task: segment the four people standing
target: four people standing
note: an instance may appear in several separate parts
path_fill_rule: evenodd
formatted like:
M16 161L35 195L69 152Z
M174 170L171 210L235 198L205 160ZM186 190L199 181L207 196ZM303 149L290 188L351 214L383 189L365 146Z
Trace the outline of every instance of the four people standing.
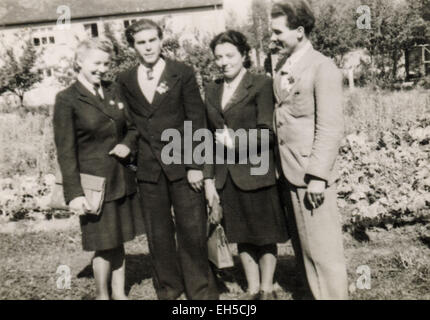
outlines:
M100 79L106 71L110 52L96 45L86 59L78 59L81 70L77 83L57 95L54 119L54 129L59 161L64 180L65 197L71 208L81 214L84 250L95 250L94 267L98 298L107 298L108 269L113 268L112 279L113 298L124 298L124 251L122 243L141 233L143 218L154 272L154 285L159 299L176 299L184 292L189 299L219 299L215 278L208 260L206 199L210 208L216 201L222 203L223 217L210 217L223 222L229 242L238 243L238 249L248 283L248 289L243 299L274 299L273 280L276 265L277 245L291 237L300 273L315 299L344 299L348 297L345 265L335 186L337 179L335 161L343 131L342 98L342 77L334 63L313 49L308 37L315 21L311 10L305 0L291 0L275 4L272 11L272 40L281 50L283 57L272 82L267 76L253 74L246 70L250 65L249 54L250 48L243 34L230 30L215 36L210 45L223 78L205 87L205 105L202 100L192 68L161 56L163 30L151 20L143 19L126 28L126 39L139 57L139 65L121 74L117 86L104 84ZM161 136L166 129L175 129L184 136L184 121L191 121L193 131L208 127L215 135L215 146L236 155L236 161L219 164L167 164L162 157L162 149L167 143ZM98 218L84 214L88 206L80 186L79 173L87 173L107 177L106 197L102 213ZM249 142L249 131L257 130L257 153L268 152L269 166L265 175L252 175L252 162L239 163L244 141ZM141 210L137 201L135 177L118 159L126 159L137 150L137 177ZM243 137L231 135L232 130L243 129ZM185 152L182 148L173 152L183 160ZM275 160L281 168L277 184ZM275 159L274 150L277 146L279 158ZM114 108L120 103L126 108Z

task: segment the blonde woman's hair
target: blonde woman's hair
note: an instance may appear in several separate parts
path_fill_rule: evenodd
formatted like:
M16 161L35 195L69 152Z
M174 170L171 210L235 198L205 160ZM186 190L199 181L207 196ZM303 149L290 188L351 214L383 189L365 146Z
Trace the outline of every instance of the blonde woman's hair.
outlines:
M79 43L76 48L75 52L74 63L74 70L79 73L80 68L77 62L88 50L93 49L97 49L107 53L110 55L112 55L114 51L114 48L111 41L109 39L103 38L90 38L92 39L87 39L80 42Z

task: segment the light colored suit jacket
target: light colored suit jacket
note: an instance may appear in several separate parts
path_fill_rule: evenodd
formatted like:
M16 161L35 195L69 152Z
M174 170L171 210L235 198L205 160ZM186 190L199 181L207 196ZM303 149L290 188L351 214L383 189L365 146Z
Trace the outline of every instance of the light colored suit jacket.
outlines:
M280 161L284 175L290 183L298 187L303 187L307 185L306 177L310 175L323 179L329 185L338 179L339 175L335 167L336 158L344 132L344 126L342 88L342 77L341 73L332 60L312 48L310 48L292 68L288 76L291 84L286 88L281 88L281 71L277 72L274 78L274 91L277 102L274 114L274 127L277 135Z

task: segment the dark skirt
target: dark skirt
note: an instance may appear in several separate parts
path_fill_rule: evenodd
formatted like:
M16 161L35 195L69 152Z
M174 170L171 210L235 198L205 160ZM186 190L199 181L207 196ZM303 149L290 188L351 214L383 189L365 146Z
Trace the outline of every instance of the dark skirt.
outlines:
M223 224L226 234L227 240L231 243L247 243L260 246L270 244L286 242L289 239L286 226L286 218L280 200L277 186L276 185L250 191L244 191L238 188L234 183L229 174L224 187L220 192L221 203L223 208Z
M88 214L80 217L80 222L82 234L82 242L83 250L88 251L98 251L116 248L126 242L134 239L138 235L144 233L144 225L138 193L135 193L129 196L126 196L120 199L104 203L102 210L99 216Z

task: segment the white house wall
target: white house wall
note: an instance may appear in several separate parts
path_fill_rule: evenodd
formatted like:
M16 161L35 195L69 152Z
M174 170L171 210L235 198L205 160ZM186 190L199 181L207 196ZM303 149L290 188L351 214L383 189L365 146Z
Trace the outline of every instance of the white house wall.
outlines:
M123 34L125 29L123 22L125 20L148 18L158 21L165 20L167 29L176 34L180 34L182 38L189 38L194 36L198 32L200 36L206 35L210 36L225 30L225 22L224 11L221 9L188 9L185 10L157 13L148 13L90 19L85 19L73 20L73 16L70 24L70 28L64 30L61 26L57 26L55 22L36 25L32 25L33 37L48 37L53 36L55 39L55 44L49 44L43 45L44 51L42 58L37 67L44 70L52 69L55 67L67 67L73 59L74 55L74 50L78 42L88 37L84 25L92 23L97 23L98 27L99 36L103 35L103 29L104 23L109 23L118 39ZM52 77L47 76L44 81L33 90L26 95L25 100L29 105L49 104L53 103L56 94L60 88ZM1 29L0 34L2 41L3 49L12 46L16 46L17 40L15 34L31 28L28 26L21 27Z

